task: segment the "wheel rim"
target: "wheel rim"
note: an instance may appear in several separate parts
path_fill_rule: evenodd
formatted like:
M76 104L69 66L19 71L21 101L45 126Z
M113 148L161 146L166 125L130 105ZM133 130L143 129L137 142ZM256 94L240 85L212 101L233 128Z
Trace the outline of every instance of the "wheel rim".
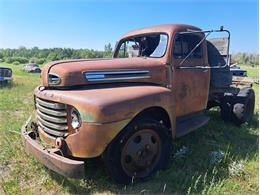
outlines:
M127 141L123 147L121 155L121 162L123 170L125 171L128 176L140 178L148 176L154 169L156 166L160 158L161 154L161 140L159 136L154 130L148 129L143 129L145 130L140 130L132 135Z

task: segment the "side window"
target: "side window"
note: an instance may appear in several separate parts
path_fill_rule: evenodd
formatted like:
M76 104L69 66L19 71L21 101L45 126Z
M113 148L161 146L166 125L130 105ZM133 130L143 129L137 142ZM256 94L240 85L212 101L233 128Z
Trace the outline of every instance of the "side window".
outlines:
M175 38L175 42L173 50L173 54L174 58L179 59L184 59L196 46L201 40L201 37L191 34L180 34ZM191 55L190 53L189 59L193 59L202 58L202 43Z
M121 58L126 58L137 57L139 54L139 44L133 41L126 41L122 43L118 52L118 57Z

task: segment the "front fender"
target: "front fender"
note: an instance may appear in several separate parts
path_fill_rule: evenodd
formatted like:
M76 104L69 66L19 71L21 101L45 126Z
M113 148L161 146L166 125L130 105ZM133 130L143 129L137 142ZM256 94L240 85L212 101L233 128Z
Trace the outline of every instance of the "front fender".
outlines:
M37 97L43 98L48 100L70 105L78 109L81 115L83 122L94 123L105 123L127 119L132 118L141 111L147 108L157 106L155 107L160 107L166 110L171 117L173 111L174 105L174 101L172 93L169 89L159 86L145 86L130 86L98 88L91 88L72 90L42 90L42 91L37 88L35 93Z
M101 121L116 121L126 119L132 119L138 114L144 110L148 108L155 107L160 107L164 109L168 114L170 119L172 118L172 114L174 107L173 95L169 89L163 87L157 86L137 86L133 87L129 87L118 89L113 93L109 94L107 98L100 98L99 111L99 116ZM103 96L98 96L101 97Z
M65 140L68 147L68 153L73 156L78 157L92 157L99 156L104 151L106 147L127 124L138 114L145 109L153 107L162 107L168 114L172 124L174 124L173 118L174 108L174 102L172 92L166 88L158 86L125 86L123 87L115 87L94 89L74 90L36 90L36 96L45 99L70 105L78 109L81 115L82 121L82 125L77 132L69 135Z

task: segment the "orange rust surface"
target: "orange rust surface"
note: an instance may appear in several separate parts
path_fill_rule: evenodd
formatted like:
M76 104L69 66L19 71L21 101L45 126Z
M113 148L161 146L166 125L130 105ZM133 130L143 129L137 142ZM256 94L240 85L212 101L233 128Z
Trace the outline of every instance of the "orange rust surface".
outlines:
M148 70L150 78L148 79L137 79L127 80L124 82L146 82L162 84L166 84L166 74L165 69L163 65L165 64L162 59L158 58L151 59L139 58L125 58L123 59L117 58L113 59L104 59L96 60L96 59L80 61L66 61L60 64L54 66L49 70L50 64L43 68L42 82L43 86L49 86L47 81L48 77L46 77L48 71L54 73L58 75L62 78L59 86L70 86L91 84L94 82L88 82L84 75L85 72L92 71L109 71L118 70L116 71L123 70Z
M90 123L83 123L81 128L80 128L78 132L70 135L65 139L67 146L68 150L67 153L75 157L80 157L87 158L96 157L102 154L106 147L120 131L122 129L129 123L130 119L126 119L126 120L115 122L102 124Z
M106 88L83 90L46 90L42 91L36 90L36 96L45 99L57 102L61 102L72 106L76 108L80 111L81 115L88 114L92 116L87 119L92 121L83 121L82 125L78 130L78 132L70 135L65 140L68 146L70 155L78 157L92 157L100 155L104 151L106 147L121 130L140 112L146 108L157 106L163 108L172 114L171 111L174 107L174 101L170 101L171 93L167 88L156 86L129 86L125 87ZM42 134L41 135L47 143L53 143L53 140Z
M188 29L199 30L200 29L190 25L176 24L170 24L166 25L161 25L149 27L129 32L121 38L126 38L130 36L160 32L167 34L169 43L167 48L166 53L162 58L145 58L141 57L131 58L96 59L88 59L70 60L56 61L48 63L42 70L41 76L42 80L41 82L43 86L48 86L48 74L49 72L57 74L62 78L61 82L58 86L68 86L89 84L86 79L82 73L89 71L97 71L135 69L146 69L150 71L151 79L141 79L132 80L129 82L145 82L161 84L165 84L166 80L166 74L164 66L170 58L171 54L172 42L172 38L176 32L180 31L184 31Z
M89 115L88 119L83 122L89 122L104 123L132 118L141 111L146 108L157 106L161 107L170 112L172 108L174 103L171 99L171 91L168 89L163 87L157 86L142 85L140 86L125 86L111 87L109 86L105 87L84 89L68 90L45 90L41 91L37 88L35 92L35 95L40 98L70 105L78 109L82 115L85 113Z
M163 25L159 25L142 28L131 31L125 34L120 38L123 39L124 39L132 36L146 34L154 33L158 33L160 32L165 33L169 35L171 35L175 32L178 31L182 31L188 29L198 29L196 30L200 29L196 27L191 25L183 24L161 24ZM171 36L170 37L171 39Z
M85 166L84 161L73 160L62 156L63 155L59 155L59 150L54 148L52 149L47 149L41 145L39 144L33 139L32 138L27 131L27 125L28 125L27 121L25 125L22 127L21 132L23 143L25 147L26 152L30 153L31 154L39 161L50 169L58 173L67 177L76 178L82 178L85 174Z
M209 88L210 82L210 73L209 69L179 69L178 66L182 60L176 59L172 55L172 65L174 66L173 79L173 89L175 90L176 106L176 116L183 116L192 113L204 110L206 107L208 99ZM205 41L202 44L203 50L203 54L201 59L187 59L182 66L209 66L208 62L207 51L207 45Z

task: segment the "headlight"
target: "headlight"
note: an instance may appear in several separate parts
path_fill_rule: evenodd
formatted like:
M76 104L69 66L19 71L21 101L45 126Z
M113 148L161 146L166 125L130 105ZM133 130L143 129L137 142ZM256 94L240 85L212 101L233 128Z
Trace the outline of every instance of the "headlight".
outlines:
M48 76L48 81L50 85L56 85L60 84L61 80L61 78L57 75L53 73L49 73Z
M79 112L78 113L77 109L73 108L71 111L71 126L75 129L79 128L81 125L81 120Z

